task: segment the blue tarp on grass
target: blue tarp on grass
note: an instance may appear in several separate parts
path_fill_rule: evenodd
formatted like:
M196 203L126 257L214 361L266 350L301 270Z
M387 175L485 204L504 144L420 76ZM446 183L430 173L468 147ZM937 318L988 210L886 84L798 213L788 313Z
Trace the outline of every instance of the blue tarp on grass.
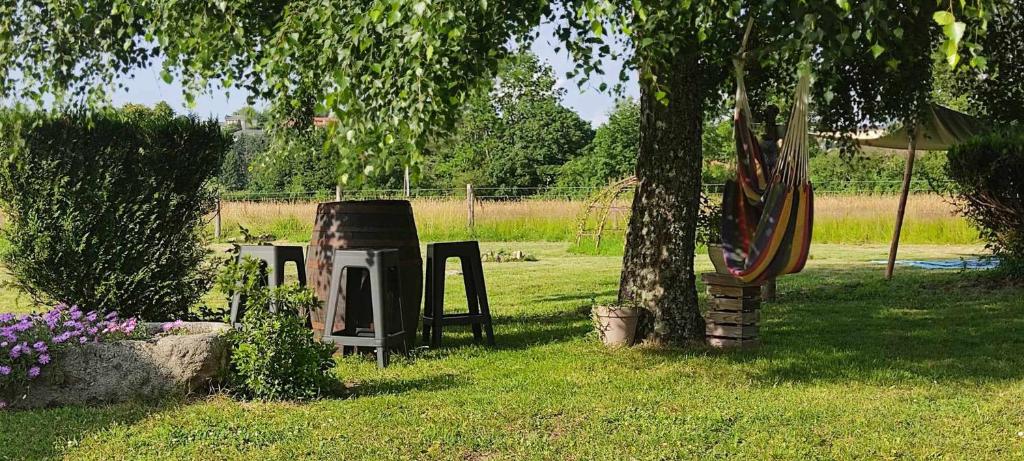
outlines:
M967 259L924 260L897 260L896 264L900 266L914 267L929 270L982 270L993 269L999 266L999 260L995 258L971 258ZM886 260L876 260L870 262L873 264L887 264Z

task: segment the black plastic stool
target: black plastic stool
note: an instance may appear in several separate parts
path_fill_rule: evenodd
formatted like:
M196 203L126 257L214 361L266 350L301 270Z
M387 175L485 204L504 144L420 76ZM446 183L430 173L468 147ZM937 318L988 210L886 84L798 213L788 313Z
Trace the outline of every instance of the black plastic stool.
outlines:
M398 346L405 350L405 328L402 313L400 265L398 249L358 250L334 250L329 296L326 308L325 326L321 340L340 346L369 347L376 349L377 363L380 368L387 367L391 348ZM350 311L356 307L346 299L346 324L343 334L334 334L334 321L340 300L342 270L364 268L369 272L372 324L368 327L355 325L356 316Z
M429 342L431 347L440 347L443 325L471 325L476 342L482 341L482 330L486 333L488 345L495 343L478 242L474 241L457 242L434 243L427 245L427 258L425 300L423 320L423 334L424 342ZM445 274L446 261L450 258L460 258L469 312L460 314L444 314L443 308L444 304Z
M297 268L297 277L299 285L306 286L305 262L302 247L296 246L252 245L239 245L236 258L236 262L247 256L261 261L261 283L265 286L276 287L284 284L285 274L284 275L285 263L294 262ZM230 318L231 324L237 327L245 311L245 300L236 292L232 297ZM274 305L270 306L271 312L276 312ZM269 267L270 273L266 273Z

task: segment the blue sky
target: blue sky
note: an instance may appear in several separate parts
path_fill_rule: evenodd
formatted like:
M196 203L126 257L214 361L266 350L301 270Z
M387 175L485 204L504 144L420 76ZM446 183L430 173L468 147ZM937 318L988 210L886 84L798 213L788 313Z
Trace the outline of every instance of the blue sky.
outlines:
M544 37L551 36L549 27L541 27L541 36L533 45L532 50L553 67L560 86L566 89L564 104L579 113L582 118L592 123L595 127L607 120L607 113L614 106L615 96L597 91L597 86L603 81L613 85L617 79L620 67L614 63L605 68L607 78L603 80L598 79L588 82L582 90L575 81L566 81L564 74L573 68L568 56L563 50L559 53L554 52L553 40ZM175 110L183 112L188 111L182 92L181 85L176 81L166 85L159 76L159 62L155 66L137 71L134 78L123 77L126 88L112 95L114 104L136 103L152 105L160 101L167 101ZM196 104L193 112L200 116L220 119L244 106L246 102L246 91L216 87L209 92L196 98ZM634 79L627 83L626 95L636 98L639 93Z

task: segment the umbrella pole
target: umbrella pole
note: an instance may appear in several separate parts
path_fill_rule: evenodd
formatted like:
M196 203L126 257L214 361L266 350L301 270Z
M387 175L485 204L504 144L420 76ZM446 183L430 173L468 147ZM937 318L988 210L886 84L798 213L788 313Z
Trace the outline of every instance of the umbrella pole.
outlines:
M902 226L905 214L907 201L909 195L914 164L915 160L916 140L915 130L908 130L909 137L908 148L908 153L900 198L889 255L885 276L885 280L891 280L894 270Z

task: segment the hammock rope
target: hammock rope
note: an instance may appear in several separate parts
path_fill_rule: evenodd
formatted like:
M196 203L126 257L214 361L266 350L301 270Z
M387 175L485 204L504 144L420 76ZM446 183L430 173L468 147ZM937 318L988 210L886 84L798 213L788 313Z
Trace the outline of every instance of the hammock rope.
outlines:
M801 271L806 263L812 231L813 215L813 191L808 176L808 105L810 82L810 71L805 65L801 66L786 133L776 162L770 172L766 172L766 163L753 127L750 107L744 80L743 51L746 47L746 35L740 55L735 61L737 88L734 122L737 157L737 178L727 183L723 199L723 217L721 232L727 264L732 275L745 282L754 282Z

